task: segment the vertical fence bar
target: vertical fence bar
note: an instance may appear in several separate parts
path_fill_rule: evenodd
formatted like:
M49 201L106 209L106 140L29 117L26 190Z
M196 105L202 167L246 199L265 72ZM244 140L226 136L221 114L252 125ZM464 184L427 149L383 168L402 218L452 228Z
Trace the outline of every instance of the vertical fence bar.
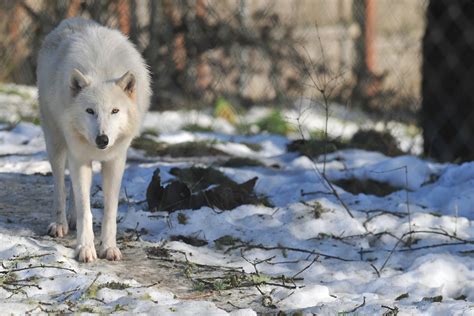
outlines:
M129 4L127 0L120 0L117 5L117 9L119 28L122 33L128 35L130 32L130 9Z
M376 54L374 45L375 35L375 1L371 0L365 0L366 3L365 8L365 36L364 40L365 48L365 62L367 70L371 74L375 73Z

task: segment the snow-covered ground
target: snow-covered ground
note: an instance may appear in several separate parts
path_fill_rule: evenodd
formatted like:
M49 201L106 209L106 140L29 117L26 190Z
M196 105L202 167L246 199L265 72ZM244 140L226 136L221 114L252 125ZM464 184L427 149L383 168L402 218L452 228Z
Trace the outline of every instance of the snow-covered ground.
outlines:
M324 315L343 313L378 315L388 312L401 315L474 315L474 163L457 164L438 164L412 156L387 157L380 153L357 150L343 150L328 155L325 176L330 181L345 179L373 180L401 189L384 197L362 194L354 195L335 185L329 185L321 174L323 163L286 151L287 137L263 134L247 136L232 135L232 126L202 113L165 112L149 114L144 128L160 131L157 140L167 143L204 140L215 140L212 145L233 156L255 158L268 167L216 168L239 183L258 176L256 191L269 198L273 206L245 205L222 212L205 207L195 210L150 213L144 200L147 186L155 169L160 167L163 183L172 179L170 168L196 165L194 158L179 159L143 156L141 152L132 149L124 178L119 215L120 246L127 249L142 246L162 252L137 260L128 249L122 262L110 263L101 260L93 264L80 264L73 259L73 239L55 240L45 236L49 201L52 189L41 130L37 125L21 122L12 128L7 124L0 124L0 182L0 242L0 308L2 313L49 312L65 311L106 313L113 312L163 314L216 315L230 313L236 315L253 315L257 312L299 311ZM11 103L25 104L24 96L0 95L1 117L13 117ZM100 224L102 195L98 188L100 176L96 174L93 187L94 223ZM258 286L238 289L239 281L227 284L233 274L241 277L241 268ZM215 132L189 133L178 129L189 123L212 126ZM186 297L179 295L179 278L189 278L195 286ZM354 130L356 123L334 121L330 132L341 135L341 127ZM207 241L207 245L193 245L173 236L185 236ZM152 272L156 267L168 282L154 284ZM145 262L149 270L144 270L139 281L133 280ZM261 144L260 151L245 145L250 143ZM208 269L213 270L212 279L202 277ZM305 126L318 122L315 117L309 117ZM208 290L206 281L213 282L213 291ZM200 157L199 164L206 165L206 159Z

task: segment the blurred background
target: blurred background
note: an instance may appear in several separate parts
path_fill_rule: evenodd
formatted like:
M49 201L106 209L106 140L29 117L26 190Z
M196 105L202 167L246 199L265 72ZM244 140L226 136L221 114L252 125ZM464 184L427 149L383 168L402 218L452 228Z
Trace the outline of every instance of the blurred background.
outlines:
M331 115L327 108L334 103L335 112L340 107L363 113L364 117L383 122L394 121L401 122L423 137L422 150L416 153L442 161L461 161L474 159L474 119L471 108L474 104L474 82L471 68L474 55L474 5L468 0L291 0L114 0L69 0L36 0L15 1L4 0L0 4L0 82L35 86L36 56L43 39L62 19L74 16L88 17L125 33L143 54L150 66L153 80L153 110L218 108L227 106L233 111L246 111L258 105L276 109L295 108L304 99L322 105L324 115Z

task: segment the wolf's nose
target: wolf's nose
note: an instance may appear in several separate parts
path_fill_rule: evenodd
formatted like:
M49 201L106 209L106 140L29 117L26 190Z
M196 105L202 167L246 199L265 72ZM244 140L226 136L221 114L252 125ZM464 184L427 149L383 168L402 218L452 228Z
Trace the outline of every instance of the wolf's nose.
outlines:
M98 147L98 148L103 149L105 149L107 146L109 142L108 136L104 134L105 135L98 135L95 140Z

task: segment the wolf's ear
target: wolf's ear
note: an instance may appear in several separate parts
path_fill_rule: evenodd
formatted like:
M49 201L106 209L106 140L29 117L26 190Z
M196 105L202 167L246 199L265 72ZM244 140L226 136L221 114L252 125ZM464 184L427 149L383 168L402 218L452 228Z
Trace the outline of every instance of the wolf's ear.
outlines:
M90 84L90 80L76 68L75 67L72 71L70 79L70 87L73 97L75 97L79 92Z
M135 90L136 82L135 76L129 71L127 71L127 72L118 79L117 79L116 83L128 96L132 98L134 94Z

